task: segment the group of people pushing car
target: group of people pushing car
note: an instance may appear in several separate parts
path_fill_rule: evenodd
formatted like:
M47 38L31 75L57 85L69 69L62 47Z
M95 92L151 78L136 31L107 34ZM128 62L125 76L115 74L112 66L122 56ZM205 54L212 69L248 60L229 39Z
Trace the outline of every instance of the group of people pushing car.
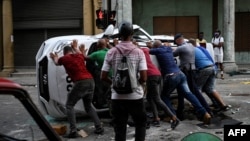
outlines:
M74 111L75 104L82 99L86 111L93 120L96 128L94 132L98 134L103 134L104 129L96 112L91 103L93 98L95 83L91 74L86 68L85 61L90 59L97 62L100 70L100 79L111 87L111 107L112 122L114 129L116 141L126 141L127 123L130 115L132 117L135 128L135 141L144 141L146 134L146 127L148 122L144 98L146 98L152 110L153 116L152 124L156 126L160 126L159 110L163 110L170 119L171 128L174 130L185 117L183 114L184 106L184 99L187 99L194 107L197 118L205 124L209 124L215 114L202 94L204 91L211 100L213 105L217 106L217 110L225 110L229 107L223 101L219 94L215 89L216 67L215 63L208 51L204 48L196 45L196 40L191 40L186 42L182 34L176 34L174 38L175 42L179 47L174 50L170 47L168 43L163 43L159 40L155 40L153 43L148 42L146 47L138 47L138 44L132 40L133 30L133 25L126 21L121 23L118 29L120 41L119 44L116 39L114 46L108 46L108 42L104 39L100 39L97 44L99 50L87 56L84 44L78 45L75 39L70 46L64 47L63 52L65 56L59 57L54 53L50 53L50 57L54 61L56 65L63 65L68 75L72 78L74 85L68 96L66 104L67 114L68 120L70 124L70 131L67 137L72 138L78 137L78 130L76 126L76 119ZM118 94L112 87L112 76L116 73L117 67L122 58L120 51L130 60L133 71L138 73L138 87L134 88L132 93L124 94ZM170 95L175 89L178 93L178 105L176 110L172 105ZM159 68L154 65L150 59L150 55L155 55L159 64ZM178 67L174 58L179 55L180 63ZM161 89L161 82L164 83ZM147 89L145 90L145 85Z

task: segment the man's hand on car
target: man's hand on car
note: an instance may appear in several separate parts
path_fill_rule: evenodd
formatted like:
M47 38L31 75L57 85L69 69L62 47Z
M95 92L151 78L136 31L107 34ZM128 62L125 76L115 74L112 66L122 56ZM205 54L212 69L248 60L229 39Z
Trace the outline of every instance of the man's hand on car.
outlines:
M146 42L147 47L152 48L153 46L152 42Z
M85 44L80 44L79 49L85 56L86 54L86 53L88 49L85 49Z

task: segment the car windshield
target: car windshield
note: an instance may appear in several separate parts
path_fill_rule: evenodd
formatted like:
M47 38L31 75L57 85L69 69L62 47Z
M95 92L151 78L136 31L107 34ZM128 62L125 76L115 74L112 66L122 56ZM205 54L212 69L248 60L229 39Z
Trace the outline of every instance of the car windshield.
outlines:
M149 36L144 33L146 32L143 32L143 31L139 29L135 29L134 31L133 38L134 39L138 42L147 42L152 40Z
M147 42L152 40L149 36L145 34L146 33L139 29L134 29L133 38L134 39L138 42ZM111 39L118 38L119 37L118 33L110 36Z

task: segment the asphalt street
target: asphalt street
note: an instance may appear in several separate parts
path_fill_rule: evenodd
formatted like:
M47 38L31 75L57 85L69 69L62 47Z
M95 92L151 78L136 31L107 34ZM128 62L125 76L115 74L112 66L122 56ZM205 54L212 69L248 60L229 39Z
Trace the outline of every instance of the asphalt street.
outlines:
M217 79L216 86L216 90L219 92L225 103L231 106L230 110L220 113L218 113L218 117L225 116L234 119L237 121L242 122L242 125L250 125L250 118L249 114L250 108L250 73L232 73L226 75L224 80ZM32 119L21 107L17 100L3 96L1 96L0 99L1 103L0 110L0 128L1 126L0 133L4 133L11 136L19 138L24 138L28 140L43 140L44 136L35 125ZM224 131L223 127L218 126L222 123L213 124L209 126L200 126L201 121L199 121L192 115L190 111L191 108L187 103L185 115L186 119L180 122L179 126L174 130L170 130L170 125L168 121L162 120L160 127L149 126L151 127L147 130L146 141L181 141L185 137L193 133L202 132L209 133L218 137L223 140ZM80 140L91 141L110 141L114 139L114 134L112 126L109 124L110 118L105 115L99 115L103 123L105 130L104 135L97 135L93 133L94 127L92 121L87 117L82 117L77 119L78 124L77 124L79 128L84 130L88 135L87 137L83 138L69 139L63 138L63 140L67 141L76 141ZM39 108L36 83L36 78L34 74L29 76L16 76L8 77L6 78L12 80L15 82L21 84L23 88L27 90L35 103ZM51 125L64 125L68 126L67 119L62 119L58 120L53 118L48 115L44 115ZM127 141L134 141L134 127L130 127L128 124L127 137ZM30 132L23 134L24 130L28 131ZM208 98L208 103L211 103Z

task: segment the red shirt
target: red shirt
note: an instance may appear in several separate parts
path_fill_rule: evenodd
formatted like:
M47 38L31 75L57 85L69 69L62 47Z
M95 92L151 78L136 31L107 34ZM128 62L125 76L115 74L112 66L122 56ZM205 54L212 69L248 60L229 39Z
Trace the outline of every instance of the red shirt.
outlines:
M87 69L85 64L85 60L83 55L81 54L68 54L59 58L58 63L59 65L63 65L66 71L66 72L72 80L74 82L78 81L79 80L94 78L92 76Z
M143 51L145 55L146 60L148 69L147 71L147 75L150 76L156 76L161 75L161 73L157 67L153 64L150 57L149 50L148 48L141 48Z

